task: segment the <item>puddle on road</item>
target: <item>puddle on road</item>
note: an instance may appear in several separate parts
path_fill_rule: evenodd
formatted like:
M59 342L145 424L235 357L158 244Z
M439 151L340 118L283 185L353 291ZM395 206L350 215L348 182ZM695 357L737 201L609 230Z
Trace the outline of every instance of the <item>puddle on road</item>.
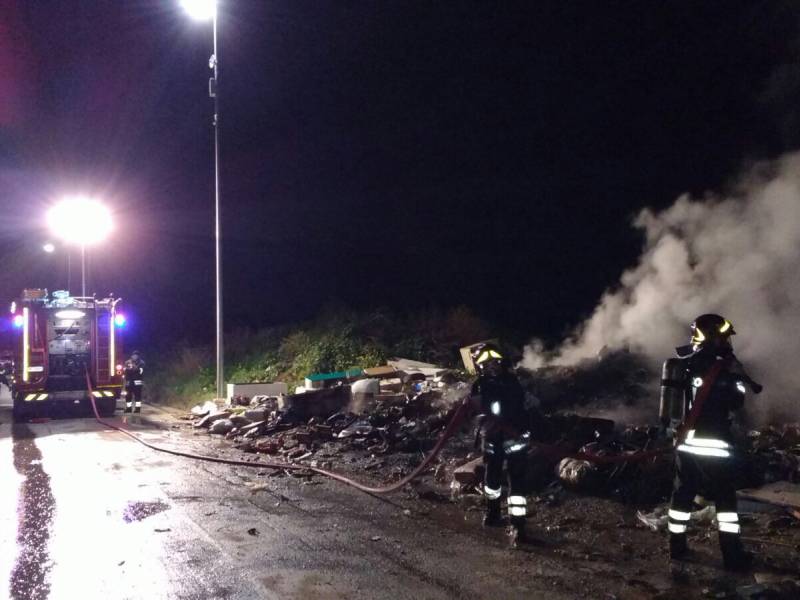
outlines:
M34 434L27 425L13 425L12 430L14 467L23 478L18 499L18 529L16 541L18 549L18 554L10 576L9 587L10 597L14 600L31 600L48 598L50 591L48 577L52 562L49 553L49 538L55 507L55 499L51 489L50 478L42 467L42 455L35 443Z
M141 521L149 517L162 512L168 510L171 506L159 501L153 502L129 502L123 512L123 520L128 523Z

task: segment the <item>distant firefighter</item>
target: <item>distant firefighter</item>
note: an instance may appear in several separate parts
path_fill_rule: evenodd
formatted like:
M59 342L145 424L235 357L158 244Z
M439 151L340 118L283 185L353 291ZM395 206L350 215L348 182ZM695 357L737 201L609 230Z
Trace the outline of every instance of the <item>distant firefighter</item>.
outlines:
M0 386L4 385L11 390L11 383L9 379L13 372L13 359L5 353L0 356Z
M145 364L139 351L134 351L124 365L124 373L126 396L126 402L125 413L137 413L141 412L142 400L142 393L144 381L144 368Z
M725 568L731 570L746 570L753 557L744 551L740 539L740 527L734 483L732 438L730 427L730 412L743 408L747 387L757 394L763 388L747 375L733 352L730 337L736 333L730 321L716 314L703 314L691 324L691 344L677 349L679 358L667 359L663 369L660 417L665 428L671 425L675 428L676 452L674 490L668 516L670 558L675 562L689 557L686 533L694 498L699 494L714 499L719 532L719 540Z
M487 499L484 526L498 526L503 523L501 515L501 496L503 465L507 464L509 487L507 502L510 525L508 531L510 544L513 548L526 541L527 502L525 485L527 466L527 454L531 437L530 426L532 417L526 409L524 392L517 378L511 371L499 348L493 344L488 343L477 346L471 354L479 376L472 386L472 400L481 410L481 433L485 470L484 493Z

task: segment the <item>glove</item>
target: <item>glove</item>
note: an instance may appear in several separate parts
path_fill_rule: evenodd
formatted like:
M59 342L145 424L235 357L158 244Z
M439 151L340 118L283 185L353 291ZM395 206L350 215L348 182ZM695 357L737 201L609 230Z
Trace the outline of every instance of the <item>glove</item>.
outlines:
M763 386L760 384L756 382L749 377L748 376L746 382L750 387L754 394L759 394L763 391Z

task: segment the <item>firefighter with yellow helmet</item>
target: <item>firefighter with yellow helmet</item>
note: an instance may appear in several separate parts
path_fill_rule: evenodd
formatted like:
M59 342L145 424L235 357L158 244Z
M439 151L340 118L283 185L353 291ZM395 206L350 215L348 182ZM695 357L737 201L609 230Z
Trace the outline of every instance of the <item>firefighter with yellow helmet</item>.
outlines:
M517 378L511 371L499 348L492 343L483 343L472 349L471 355L478 376L472 387L472 401L481 412L480 423L485 471L484 492L487 500L484 526L502 526L501 505L503 466L507 464L508 478L507 506L509 519L508 533L511 547L515 547L526 541L526 531L527 505L525 484L527 465L527 457L531 436L530 427L532 414L526 409L524 392Z
M731 322L718 314L703 314L691 324L691 344L677 349L679 358L667 359L663 367L660 417L664 426L674 428L676 448L674 488L668 518L670 559L676 562L689 557L686 534L695 497L700 494L715 501L719 540L725 568L731 570L743 570L749 567L752 556L742 548L733 471L733 451L730 414L742 408L748 387L757 394L763 389L748 376L734 354L730 339L735 332Z

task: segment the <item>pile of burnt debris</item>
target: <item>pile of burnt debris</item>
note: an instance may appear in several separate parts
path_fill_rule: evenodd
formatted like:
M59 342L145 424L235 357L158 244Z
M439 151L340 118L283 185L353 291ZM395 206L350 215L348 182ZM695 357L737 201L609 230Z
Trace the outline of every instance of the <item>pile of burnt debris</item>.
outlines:
M210 402L195 407L190 417L196 430L224 436L241 452L265 454L272 459L337 470L375 471L375 476L388 483L409 473L431 449L471 388L467 374L405 359L393 361L381 368L311 376L292 394L232 395L224 408ZM624 502L655 505L670 496L672 473L671 441L660 435L657 426L620 424L614 420L576 414L603 414L607 408L649 405L649 421L655 424L658 398L657 377L637 355L625 352L607 355L574 368L550 367L533 371L517 370L528 395L528 401L542 416L531 423L537 442L529 451L528 481L531 493L551 494L554 489L614 497ZM740 488L755 488L774 481L800 481L800 425L785 425L742 433L740 441ZM425 488L444 498L480 497L483 462L473 423L468 418L421 479ZM625 457L638 457L647 452L647 460L621 460Z
M207 428L209 433L223 435L243 452L265 454L284 461L305 462L313 466L330 467L336 462L345 462L362 469L375 469L392 463L396 468L395 473L401 475L418 463L421 455L430 450L470 388L459 373L424 363L396 360L385 366L363 372L345 372L307 377L306 385L292 394L241 396L233 396L227 406L220 409L212 401L191 409L195 429ZM470 434L465 428L456 437L452 447L467 445Z

